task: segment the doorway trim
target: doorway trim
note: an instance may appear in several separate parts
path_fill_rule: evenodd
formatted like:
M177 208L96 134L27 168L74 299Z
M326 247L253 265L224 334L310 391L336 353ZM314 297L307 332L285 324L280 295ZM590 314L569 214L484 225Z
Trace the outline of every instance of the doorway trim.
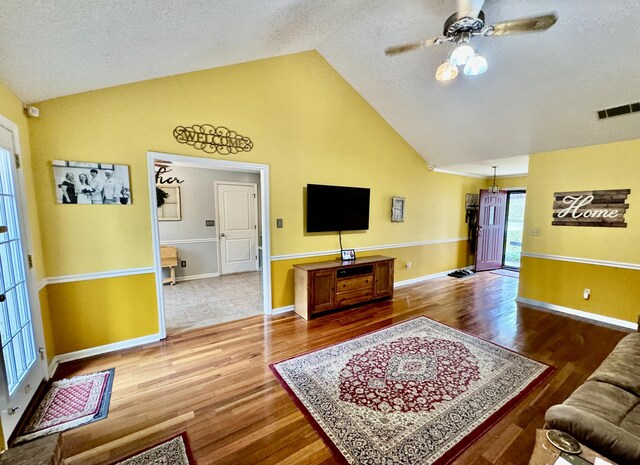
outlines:
M15 198L18 214L18 220L23 246L23 255L25 275L25 280L30 309L36 355L35 364L39 365L41 380L49 380L48 356L44 332L37 279L36 268L28 266L27 257L34 254L33 239L28 206L27 185L25 180L24 167L16 168L14 180ZM12 133L13 147L13 154L19 158L20 162L24 164L24 157L20 140L20 131L18 125L0 113L0 125ZM10 438L16 429L12 431L4 431L0 443L6 450ZM9 388L4 373L0 373L4 384L1 388ZM4 398L7 393L2 393L3 404L9 405L9 397ZM0 353L0 359L3 366L0 369L4 372L4 357ZM35 388L29 396L29 401L33 400L36 391ZM20 417L24 416L26 407L19 412ZM24 378L21 383L25 382Z
M505 263L507 248L508 224L509 220L509 214L511 202L511 194L526 194L526 188L510 188L508 189L504 189L507 193L507 198L505 218L504 234L503 245L503 252L501 268L512 271L520 272L520 267L505 266ZM523 238L525 232L523 229ZM525 204L526 206L526 199Z
M160 255L160 241L157 217L157 207L155 171L155 161L168 161L187 166L197 168L213 169L231 171L241 171L259 173L260 181L262 245L262 274L263 314L272 314L271 270L270 266L271 256L270 250L269 171L269 165L205 158L159 152L147 151L147 164L150 207L150 215L154 261L160 339L166 338L166 325L164 313L164 306L162 274Z

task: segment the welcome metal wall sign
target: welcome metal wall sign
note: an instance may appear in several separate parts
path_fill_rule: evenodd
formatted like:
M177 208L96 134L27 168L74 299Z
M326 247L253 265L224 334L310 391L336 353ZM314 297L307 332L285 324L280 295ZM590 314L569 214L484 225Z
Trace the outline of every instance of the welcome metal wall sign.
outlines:
M253 147L253 143L249 138L227 128L222 126L216 127L206 124L204 125L194 125L190 127L179 126L174 129L173 134L176 140L180 143L191 145L195 148L211 154L218 153L222 155L235 154L239 152L249 152Z
M553 219L552 225L564 226L627 227L624 216L630 205L625 202L631 189L619 189L615 190L602 190L567 192L554 192Z

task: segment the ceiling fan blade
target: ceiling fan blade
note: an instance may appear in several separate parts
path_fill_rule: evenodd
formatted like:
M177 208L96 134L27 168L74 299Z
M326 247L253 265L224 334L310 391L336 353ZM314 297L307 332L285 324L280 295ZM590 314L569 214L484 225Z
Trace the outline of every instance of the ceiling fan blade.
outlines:
M543 31L549 28L555 24L558 18L555 13L551 13L545 15L501 22L493 25L493 31L490 35L499 36L504 35Z
M416 50L423 47L428 47L436 44L441 37L435 37L411 43L390 47L385 50L385 55L393 55L410 51Z
M457 5L457 18L459 19L464 17L468 17L477 18L483 6L485 0L458 0Z

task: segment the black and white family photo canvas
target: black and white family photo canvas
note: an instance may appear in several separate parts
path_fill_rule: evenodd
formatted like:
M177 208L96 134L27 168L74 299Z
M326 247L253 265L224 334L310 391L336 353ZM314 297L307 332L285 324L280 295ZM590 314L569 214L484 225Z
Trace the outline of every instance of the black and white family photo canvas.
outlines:
M103 163L57 160L52 161L57 203L68 204L92 204L127 205L132 203L129 174L129 169L127 165L116 165L108 163Z

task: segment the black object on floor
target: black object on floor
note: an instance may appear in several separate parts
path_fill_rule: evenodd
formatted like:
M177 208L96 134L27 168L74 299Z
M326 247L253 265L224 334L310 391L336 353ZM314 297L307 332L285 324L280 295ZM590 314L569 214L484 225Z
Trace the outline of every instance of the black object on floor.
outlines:
M467 269L460 269L454 271L450 273L448 273L448 276L459 278L467 277L476 274L472 271Z

